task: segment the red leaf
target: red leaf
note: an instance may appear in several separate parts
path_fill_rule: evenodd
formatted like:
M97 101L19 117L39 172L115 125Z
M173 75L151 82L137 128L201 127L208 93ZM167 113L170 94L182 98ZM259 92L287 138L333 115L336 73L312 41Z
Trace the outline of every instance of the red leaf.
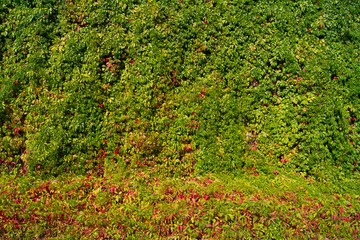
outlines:
M344 211L344 210L341 206L340 208L340 213L343 213Z

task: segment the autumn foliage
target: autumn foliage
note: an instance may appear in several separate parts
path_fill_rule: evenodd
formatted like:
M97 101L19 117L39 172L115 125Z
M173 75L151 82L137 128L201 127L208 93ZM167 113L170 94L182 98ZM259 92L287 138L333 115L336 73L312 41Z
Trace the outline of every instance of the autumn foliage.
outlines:
M169 238L227 239L246 238L359 238L359 206L358 187L360 164L359 140L360 74L359 64L360 34L360 2L351 0L337 1L239 1L207 0L155 1L106 0L102 1L44 0L20 1L2 0L0 7L0 168L2 184L0 188L0 238L116 238L120 239ZM258 189L233 184L254 184Z

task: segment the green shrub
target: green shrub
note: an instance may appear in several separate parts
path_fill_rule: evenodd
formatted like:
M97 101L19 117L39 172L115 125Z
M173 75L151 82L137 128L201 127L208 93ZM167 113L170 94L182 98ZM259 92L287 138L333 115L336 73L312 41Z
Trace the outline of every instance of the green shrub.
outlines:
M66 173L104 175L118 172L129 173L138 169L145 169L167 175L187 176L195 172L231 172L238 173L253 169L267 173L281 168L292 169L322 178L335 173L330 170L348 175L359 170L358 158L359 56L359 4L355 1L301 1L291 2L245 1L237 2L215 1L113 1L100 2L84 1L6 1L0 6L1 52L0 112L1 130L0 154L2 172L16 168L43 177L57 176Z

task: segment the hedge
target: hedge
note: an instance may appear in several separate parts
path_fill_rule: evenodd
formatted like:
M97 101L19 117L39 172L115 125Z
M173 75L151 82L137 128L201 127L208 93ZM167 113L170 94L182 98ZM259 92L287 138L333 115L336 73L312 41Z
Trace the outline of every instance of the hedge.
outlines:
M226 172L239 173L252 168L265 173L280 169L292 169L322 179L332 176L349 176L360 170L358 159L360 68L358 50L360 46L360 6L358 1L222 1L218 0L140 1L113 0L101 1L42 1L16 1L4 0L0 7L0 44L1 48L0 75L0 114L1 130L0 147L1 171L16 170L45 178L66 173L104 175L122 172L126 175L138 169L148 170L167 176L188 176L195 172Z

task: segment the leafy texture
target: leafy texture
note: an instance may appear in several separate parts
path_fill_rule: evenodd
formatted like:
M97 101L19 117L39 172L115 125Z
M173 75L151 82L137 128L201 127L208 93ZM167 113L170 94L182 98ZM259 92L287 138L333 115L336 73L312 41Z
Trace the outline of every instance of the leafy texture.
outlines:
M0 128L1 218L0 233L6 238L78 238L105 238L111 236L118 238L232 238L359 238L358 180L360 167L359 162L360 50L360 2L354 0L244 1L180 0L176 1L84 0L2 0L0 4ZM300 181L312 180L319 184L312 193L302 191L299 184L295 189L285 184L295 173L303 176ZM204 175L208 173L235 177L221 188L217 178L201 180ZM240 184L260 184L260 192L236 186ZM272 181L280 181L280 187L266 193ZM322 187L337 187L333 192L324 192Z
M238 238L247 239L278 239L282 238L301 239L312 238L316 239L335 238L358 239L360 213L359 196L354 198L354 194L337 194L334 185L320 185L298 176L288 176L248 177L241 180L231 180L227 177L215 178L211 176L181 179L171 179L159 178L140 172L126 179L75 177L71 179L58 179L54 181L40 181L29 178L22 178L11 182L2 180L0 191L0 218L2 222L0 229L0 236L8 238L68 239L91 238L104 239L108 238L117 239L139 238L144 239L173 238L228 239Z
M334 169L347 175L359 170L358 160L358 111L359 69L357 49L359 49L359 5L351 1L338 3L305 1L270 3L266 1L255 3L246 1L237 3L201 1L158 2L154 1L134 3L123 1L88 2L84 1L75 4L71 1L55 2L36 1L32 3L4 2L2 18L1 106L2 140L1 148L2 170L21 165L33 174L45 177L70 172L81 174L90 173L103 176L106 172L143 168L169 175L187 176L195 170L201 172L238 171L245 167L255 167L265 172L274 167L290 168L323 178L328 169Z

